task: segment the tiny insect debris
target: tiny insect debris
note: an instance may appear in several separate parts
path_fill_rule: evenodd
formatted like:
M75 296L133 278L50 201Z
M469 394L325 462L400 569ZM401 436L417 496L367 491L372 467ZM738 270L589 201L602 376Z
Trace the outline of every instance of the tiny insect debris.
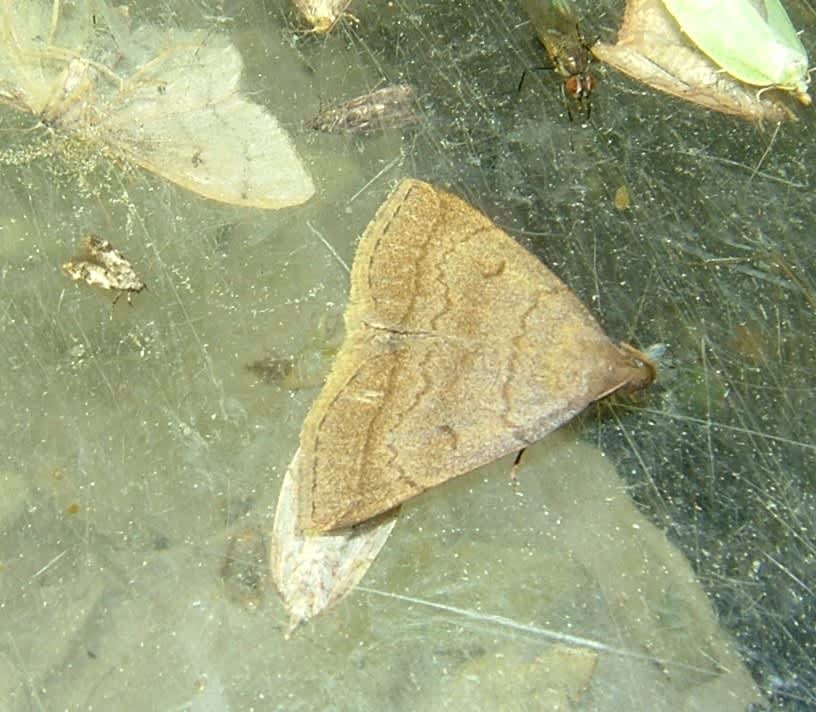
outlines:
M331 365L332 360L336 354L336 348L328 347L323 349L307 348L294 355L279 357L271 353L246 365L246 369L251 372L262 382L292 391L304 390L316 387L323 383Z
M406 126L417 122L415 88L410 85L391 85L354 98L326 109L306 123L306 127L314 130L332 133L363 133Z
M62 265L63 272L74 281L83 281L89 285L119 292L113 301L114 305L124 293L128 300L131 304L131 294L141 292L146 286L144 282L138 275L129 261L106 240L101 239L92 233L82 238L79 244L78 256Z
M347 11L352 0L293 0L294 4L310 28L310 32L320 35L328 34L343 17L356 21L356 18Z
M268 384L280 385L288 378L294 369L294 357L290 356L278 357L273 354L268 354L261 358L256 360L246 365L245 368L252 373L260 380Z
M617 211L622 212L630 208L631 206L631 195L627 185L620 185L615 192L613 202Z
M256 528L248 528L231 537L221 571L221 578L228 598L246 610L256 610L262 606L264 598L266 575L265 570L268 558L266 541L262 531Z
M246 369L254 374L259 381L293 391L309 389L323 384L342 340L343 336L343 329L339 314L327 313L320 318L315 333L297 353L281 356L275 353L267 352L263 357L246 365Z

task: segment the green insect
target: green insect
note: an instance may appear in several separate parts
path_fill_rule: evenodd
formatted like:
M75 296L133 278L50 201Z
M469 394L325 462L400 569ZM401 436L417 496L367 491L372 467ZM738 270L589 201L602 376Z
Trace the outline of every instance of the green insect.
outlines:
M697 47L728 74L745 83L765 89L774 88L791 92L803 105L810 105L808 63L807 53L784 8L778 0L662 0L683 31Z

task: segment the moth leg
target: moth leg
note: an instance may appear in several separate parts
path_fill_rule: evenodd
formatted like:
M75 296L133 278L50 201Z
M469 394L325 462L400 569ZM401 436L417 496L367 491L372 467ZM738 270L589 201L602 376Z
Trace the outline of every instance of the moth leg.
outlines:
M117 290L117 293L112 303L112 309L121 298L125 294L127 302L131 308L133 307L132 298L134 290Z

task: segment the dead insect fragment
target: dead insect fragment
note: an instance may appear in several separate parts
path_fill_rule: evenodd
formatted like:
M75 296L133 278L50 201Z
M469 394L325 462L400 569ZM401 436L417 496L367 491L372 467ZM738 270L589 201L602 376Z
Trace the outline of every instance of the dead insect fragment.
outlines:
M291 391L309 389L323 384L343 339L343 328L339 313L325 312L319 321L315 333L298 353L281 356L268 352L264 357L246 365L246 369L253 373L257 379L271 385L276 385Z
M246 369L250 371L260 380L266 383L279 385L289 377L294 368L294 357L285 357L279 358L271 354L267 355L246 365Z
M76 281L83 281L89 285L119 292L114 300L114 305L124 292L127 296L128 302L131 303L131 294L141 292L146 286L129 261L106 240L101 239L90 233L79 242L78 256L62 265L62 270L67 276Z
M293 0L294 4L310 28L310 32L320 35L328 34L342 18L346 17L355 20L354 16L347 12L347 8L351 4L351 0Z
M236 534L230 540L221 574L227 596L246 610L256 610L261 607L264 598L268 555L266 541L262 532L256 528L249 528Z
M298 391L312 388L322 385L330 368L332 359L336 354L336 348L328 347L323 349L308 348L292 356L277 357L273 354L269 354L247 365L246 368L260 380L268 384L273 384L291 391Z
M614 196L614 205L617 211L622 212L630 208L631 206L631 195L627 185L621 185L616 190Z
M562 92L570 118L572 120L571 102L577 103L585 113L588 120L591 110L590 96L597 83L589 71L592 56L590 48L580 30L578 22L569 0L523 0L523 5L537 34L539 40L546 50L553 64L553 69L564 78Z
M307 128L330 133L364 133L379 130L402 127L414 123L418 120L416 112L416 95L413 86L406 85L391 85L347 101L324 110L306 124Z

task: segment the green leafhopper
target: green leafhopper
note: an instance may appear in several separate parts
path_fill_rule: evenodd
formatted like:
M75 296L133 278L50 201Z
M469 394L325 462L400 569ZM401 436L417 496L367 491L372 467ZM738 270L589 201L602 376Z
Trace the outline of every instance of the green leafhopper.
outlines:
M616 45L598 41L591 47L595 57L624 73L660 91L713 110L753 120L775 122L796 117L785 104L763 98L751 87L726 73L688 41L662 0L627 0L625 11Z
M807 53L785 10L779 0L664 0L665 5L683 31L697 47L727 73L744 83L765 88L777 88L793 93L803 105L809 105L812 99L808 93L809 79Z

